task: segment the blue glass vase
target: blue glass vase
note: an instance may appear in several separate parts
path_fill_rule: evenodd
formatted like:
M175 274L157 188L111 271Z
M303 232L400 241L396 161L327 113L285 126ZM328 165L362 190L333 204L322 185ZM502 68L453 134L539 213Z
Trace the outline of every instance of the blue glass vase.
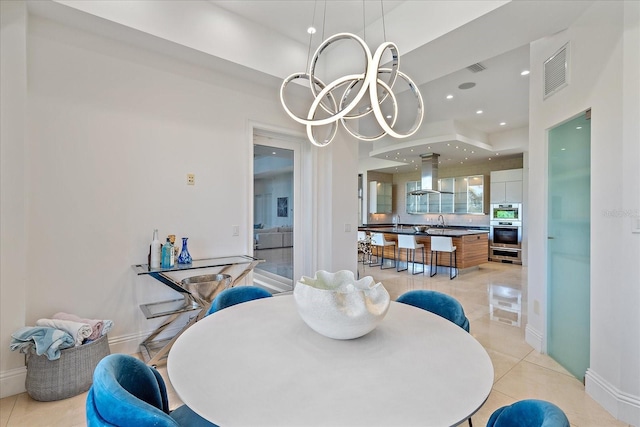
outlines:
M192 262L192 258L188 251L187 242L188 238L184 237L182 239L182 248L177 260L178 264L191 264Z

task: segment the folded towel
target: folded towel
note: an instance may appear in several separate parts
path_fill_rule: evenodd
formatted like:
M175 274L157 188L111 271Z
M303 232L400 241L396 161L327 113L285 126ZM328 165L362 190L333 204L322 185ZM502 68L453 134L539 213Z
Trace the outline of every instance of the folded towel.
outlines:
M32 346L35 345L37 355L45 354L49 360L55 360L60 358L60 350L74 346L75 342L74 338L66 332L58 329L47 327L23 327L11 335L12 337L10 347L11 351L18 350L23 353L27 353Z
M92 328L92 332L86 340L92 341L102 336L103 325L103 321L98 319L91 319L81 318L77 315L61 312L54 314L52 318L55 319L67 320L76 322L81 323L89 324Z
M113 322L114 321L105 319L104 321L103 319L103 328L101 333L103 337L105 335L112 329L113 325Z
M67 320L55 319L40 319L36 322L36 326L43 326L50 327L62 330L70 334L75 339L75 345L81 345L85 339L91 335L92 329L89 324Z

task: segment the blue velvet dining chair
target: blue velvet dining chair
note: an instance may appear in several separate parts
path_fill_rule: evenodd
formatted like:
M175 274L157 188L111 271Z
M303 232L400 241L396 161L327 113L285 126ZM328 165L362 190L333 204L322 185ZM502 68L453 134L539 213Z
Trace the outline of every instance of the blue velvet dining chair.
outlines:
M241 303L257 299L265 298L273 296L266 290L255 286L238 286L236 287L228 288L219 293L215 298L205 316L207 316L225 308Z
M548 401L532 399L518 401L511 405L505 406L498 409L491 415L486 427L569 427L570 425L565 413L556 405Z
M168 398L164 381L158 371L132 356L121 354L111 354L102 359L95 368L93 376L93 383L88 392L86 403L86 418L88 427L117 426L156 427L217 427L198 415L185 405L181 406L173 411L169 410Z
M462 306L458 300L446 294L437 291L427 290L413 290L405 293L397 298L397 302L414 306L436 314L454 323L469 333L469 321L465 314Z

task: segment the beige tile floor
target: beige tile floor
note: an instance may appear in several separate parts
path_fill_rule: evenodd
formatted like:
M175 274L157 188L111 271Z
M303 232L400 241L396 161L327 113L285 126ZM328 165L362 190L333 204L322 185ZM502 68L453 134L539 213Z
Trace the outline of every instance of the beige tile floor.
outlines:
M489 308L489 297L492 286L501 286L521 295L522 306L526 308L526 268L509 264L485 263L478 269L461 273L457 279L449 280L446 270L432 278L427 275L412 275L405 272L397 273L393 270L381 270L377 267L360 267L360 275L371 275L378 281L382 281L394 300L403 292L414 289L432 289L450 294L462 303L471 325L471 334L485 347L494 364L495 380L493 389L486 403L473 417L474 426L484 426L492 412L499 407L521 399L532 398L548 400L560 406L566 413L572 426L587 427L610 427L627 425L616 420L584 392L584 386L550 358L535 351L524 340L524 329L526 325L526 314L522 313L520 327L490 317ZM85 426L85 393L69 399L55 402L36 402L24 393L0 400L0 427L11 426ZM159 368L168 384L171 407L181 405L180 399L172 389L164 368ZM502 313L502 318L512 321L517 320L516 314Z

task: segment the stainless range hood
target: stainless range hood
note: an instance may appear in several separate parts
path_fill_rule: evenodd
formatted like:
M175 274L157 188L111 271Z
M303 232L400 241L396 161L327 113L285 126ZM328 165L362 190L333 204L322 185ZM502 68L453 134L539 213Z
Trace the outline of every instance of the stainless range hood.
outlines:
M440 194L438 182L438 172L439 154L432 153L434 154L427 154L421 155L422 159L422 165L421 188L420 190L416 190L409 193L411 195L422 195L431 193Z

